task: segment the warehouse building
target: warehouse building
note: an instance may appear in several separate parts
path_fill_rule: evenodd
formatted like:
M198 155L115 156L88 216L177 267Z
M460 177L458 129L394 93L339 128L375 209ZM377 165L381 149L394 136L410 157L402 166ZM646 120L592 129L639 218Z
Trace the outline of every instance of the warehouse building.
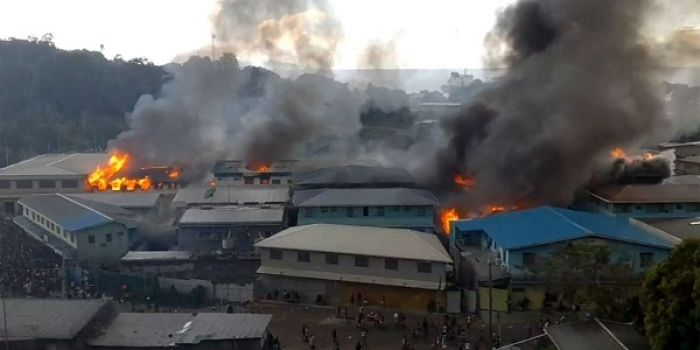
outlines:
M30 235L47 244L60 254L66 259L91 266L118 263L120 258L128 251L131 243L136 239L137 227L134 214L119 207L62 194L40 194L23 197L18 201L21 210L21 215L14 218L14 222Z
M12 217L20 213L15 203L20 197L32 194L45 193L75 193L86 192L85 178L100 164L106 163L110 155L99 153L76 153L74 154L47 154L34 157L0 169L0 216L4 215Z
M330 303L337 304L348 302L352 296L360 296L371 304L378 305L383 302L386 307L417 311L425 311L437 305L445 305L446 275L452 260L435 235L410 230L342 225L314 224L289 228L256 244L261 260L255 291L258 298L281 294L283 290L298 293L301 302L314 302L319 295Z
M133 192L95 192L71 194L71 197L83 199L119 207L128 210L133 213L144 219L154 219L164 217L169 214L170 206L168 197L162 192L155 191Z
M388 168L377 166L355 165L340 166L323 168L311 171L295 174L293 183L296 190L309 189L336 188L356 188L360 187L371 188L404 187L415 187L415 180L412 175L404 169L394 168Z
M186 274L194 271L195 261L195 257L193 253L184 251L128 251L120 260L120 270L127 273L138 274L169 275Z
M700 184L666 184L636 184L621 186L611 186L599 188L590 191L588 198L582 207L590 211L611 215L649 220L693 217L700 216Z
M288 185L292 183L292 175L295 169L297 162L296 160L282 160L269 165L263 165L253 166L241 160L225 160L216 162L212 170L215 180L217 186L246 185Z
M298 210L297 223L301 225L320 223L405 228L426 232L434 232L435 212L434 208L439 204L438 199L429 191L420 189L404 188L329 188L321 189L298 190L294 193L293 204Z
M275 205L281 206L286 205L290 198L288 186L274 186L218 186L214 187L206 186L190 186L180 189L175 196L172 202L172 206L175 210L180 211L190 207L205 206L228 205L248 206Z

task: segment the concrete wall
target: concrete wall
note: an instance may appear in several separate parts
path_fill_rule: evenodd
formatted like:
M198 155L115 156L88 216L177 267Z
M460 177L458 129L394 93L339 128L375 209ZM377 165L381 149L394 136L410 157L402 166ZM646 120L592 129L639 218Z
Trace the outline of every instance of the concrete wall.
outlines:
M196 252L208 252L215 251L222 248L222 240L227 237L230 231L234 242L235 248L238 252L253 252L253 245L257 238L267 238L283 229L281 222L280 224L262 225L179 225L177 231L177 240L179 249Z
M675 175L700 175L700 163L696 162L689 162L682 159L676 159L675 164L675 172L674 170Z
M104 225L93 227L76 233L78 258L80 261L105 263L109 264L118 263L120 258L129 250L128 230L124 225L116 223L109 223ZM90 236L94 236L94 243L90 243ZM110 234L112 239L110 243L107 239Z
M17 200L23 196L32 194L49 193L80 193L86 191L85 176L67 176L0 176L0 216L14 216L20 214L19 208L16 204ZM31 188L20 188L17 181L27 181L31 182ZM77 184L77 187L64 187L63 179L67 183ZM47 181L41 184L50 184L54 186L44 187L40 186L40 181Z
M292 178L291 174L278 174L272 173L270 174L254 174L243 176L244 175L224 174L218 174L215 176L217 184L225 186L242 185L267 185L292 184Z
M412 228L424 231L434 232L434 210L432 206L366 206L364 207L307 207L299 208L298 217L298 224L302 225L318 223L377 226L384 226L408 228ZM367 210L367 215L365 215L365 207ZM384 215L380 215L382 209ZM353 213L349 217L349 211Z
M682 146L674 148L674 151L676 158L682 158L700 155L700 145L685 145L687 146Z
M645 203L615 204L607 203L602 201L594 200L592 204L593 210L599 213L623 217L640 218L680 218L700 216L700 197L697 203Z

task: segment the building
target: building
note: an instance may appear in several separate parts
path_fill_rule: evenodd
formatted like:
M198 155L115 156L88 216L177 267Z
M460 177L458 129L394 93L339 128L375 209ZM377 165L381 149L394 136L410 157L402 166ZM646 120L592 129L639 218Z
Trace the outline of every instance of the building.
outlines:
M693 155L695 156L690 156L682 158L677 158L674 163L675 165L675 174L680 175L700 175L700 155Z
M234 185L269 185L292 184L292 176L297 160L285 160L276 162L272 164L254 166L239 160L224 160L216 162L212 170L217 185L229 186Z
M647 224L682 240L691 239L700 239L700 218L696 217L692 217L690 218L686 218L652 221Z
M435 235L403 229L341 225L315 224L291 227L273 236L255 244L261 258L261 265L257 272L260 277L256 283L255 292L259 297L273 296L285 290L298 292L301 302L314 302L319 294L329 302L334 304L347 303L353 296L360 295L371 304L380 304L383 300L387 307L418 311L424 311L438 304L444 306L444 290L446 286L446 274L452 260Z
M185 313L120 313L103 331L100 335L87 342L91 349L159 349L178 348L198 350L221 349L248 349L252 350L265 348L269 332L269 326L272 316L263 314Z
M662 150L668 150L673 149L676 159L691 157L700 156L700 142L696 142L676 143L670 142L660 144L658 148Z
M589 192L589 197L584 205L585 209L596 212L616 216L637 218L646 220L651 219L663 219L693 217L700 216L700 184L634 184L622 186L611 186L594 189Z
M74 154L47 154L34 157L0 169L0 215L15 216L19 212L15 202L21 197L32 194L45 193L73 193L86 192L86 176L99 165L107 162L109 155L100 153L76 153Z
M663 180L663 184L687 185L700 185L700 175L677 175L668 177Z
M110 318L112 312L108 301L104 300L14 299L6 299L0 305L0 323L1 332L0 343L4 343L6 330L9 349L18 350L35 350L44 349L67 350L80 349L87 338L91 336L95 329Z
M66 259L91 266L117 263L122 256L128 251L131 243L135 241L137 232L137 225L134 214L119 207L62 194L40 194L23 197L18 201L21 210L21 215L14 218L14 222L30 235L49 245Z
M484 279L483 274L488 272L489 259L493 265L492 272L497 271L498 277L492 279L506 279L506 287L509 288L511 302L517 302L526 297L531 303L529 308L540 309L544 300L546 289L537 283L541 262L559 250L570 245L584 244L605 245L610 251L612 261L625 262L637 273L643 273L655 264L665 260L670 250L681 241L677 238L632 219L544 206L532 209L498 214L479 219L455 221L450 239L456 251L455 257L458 275L468 274L472 271L462 266L463 261L487 251L486 257L478 259L483 267L474 267L475 276L463 277L468 287L478 286Z
M356 188L360 187L373 188L400 187L415 187L415 180L412 175L404 169L394 168L388 168L377 166L355 165L348 165L344 166L330 167L295 174L293 183L296 190L309 189L332 188Z
M297 221L299 225L319 223L406 228L426 232L434 232L434 209L439 203L437 198L427 190L407 188L331 188L327 189L319 189L299 190L294 193L293 204L298 210L298 216Z
M120 207L126 209L142 218L156 219L167 216L170 210L170 204L168 198L163 192L155 191L133 192L119 192L107 191L105 192L96 192L71 194L71 197L78 198Z
M193 253L184 251L128 251L120 260L120 270L127 273L162 275L185 274L193 271L194 267L195 257Z
M285 186L218 186L214 187L192 186L180 189L175 196L172 202L172 206L175 210L180 211L190 207L222 205L254 206L267 205L286 205L290 198L289 187Z
M223 249L233 250L239 254L253 253L253 243L281 231L285 226L285 210L281 207L243 207L221 206L218 207L187 208L177 222L177 238L179 249L188 251L208 253Z

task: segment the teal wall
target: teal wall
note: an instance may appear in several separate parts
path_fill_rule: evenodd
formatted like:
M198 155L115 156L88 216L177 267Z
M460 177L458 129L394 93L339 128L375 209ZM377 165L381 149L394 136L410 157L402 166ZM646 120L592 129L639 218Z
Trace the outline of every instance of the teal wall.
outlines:
M305 207L299 208L298 215L298 224L302 225L318 223L356 225L399 227L434 231L434 210L432 206L368 206L364 207ZM352 211L353 216L348 216L348 208ZM367 208L367 215L365 216L364 208ZM384 211L382 217L380 207Z
M623 217L642 218L679 218L700 216L700 197L697 203L639 203L621 204L623 203L613 204L598 200L594 198L592 203L594 211L605 214Z

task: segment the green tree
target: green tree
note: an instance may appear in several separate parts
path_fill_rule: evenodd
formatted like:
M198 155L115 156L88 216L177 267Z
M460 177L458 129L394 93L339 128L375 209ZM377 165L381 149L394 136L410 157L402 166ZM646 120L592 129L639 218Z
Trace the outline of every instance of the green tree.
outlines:
M695 350L700 349L700 240L686 240L672 251L668 260L654 267L646 277L643 287L641 300L644 314L644 327L653 349L658 350L664 349Z

